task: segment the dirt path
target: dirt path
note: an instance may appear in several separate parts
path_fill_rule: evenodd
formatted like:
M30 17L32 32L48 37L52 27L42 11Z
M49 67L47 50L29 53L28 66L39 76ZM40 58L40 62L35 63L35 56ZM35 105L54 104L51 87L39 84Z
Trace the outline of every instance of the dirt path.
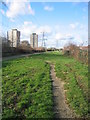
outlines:
M53 94L54 106L54 110L55 118L75 118L75 114L71 111L65 101L65 97L64 84L60 79L56 77L55 68L54 70L55 66L56 65L54 65L49 62L48 63L50 64L51 68L51 77L53 84L52 82L53 88Z
M31 55L40 54L46 53L44 52L42 53L37 53L25 54L12 56L6 57L2 57L4 58L0 59L0 61L7 60L15 59L18 58L27 57Z

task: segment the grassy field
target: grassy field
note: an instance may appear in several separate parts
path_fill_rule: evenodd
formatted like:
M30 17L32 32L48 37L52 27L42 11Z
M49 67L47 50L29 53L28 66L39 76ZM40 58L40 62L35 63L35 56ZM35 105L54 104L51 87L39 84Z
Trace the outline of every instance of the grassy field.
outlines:
M59 52L54 52L50 53L46 53L38 55L31 55L30 57L26 58L21 58L13 60L5 61L3 61L3 83L2 81L3 87L3 114L3 118L13 117L32 118L53 118L53 109L52 111L53 106L53 102L52 85L50 77L50 68L49 64L46 63L47 60L50 61L55 64L55 68L57 77L61 78L65 83L65 89L67 90L66 95L67 102L70 106L79 116L87 116L88 114L88 66L85 65L76 61L75 59L64 56Z
M36 59L36 58L31 57L29 58L24 58L8 61L3 62L3 118L12 118L14 117L18 119L20 117L25 119L26 118L49 118L53 117L52 106L53 106L52 97L52 90L50 77L49 72L50 74L50 66L40 59Z

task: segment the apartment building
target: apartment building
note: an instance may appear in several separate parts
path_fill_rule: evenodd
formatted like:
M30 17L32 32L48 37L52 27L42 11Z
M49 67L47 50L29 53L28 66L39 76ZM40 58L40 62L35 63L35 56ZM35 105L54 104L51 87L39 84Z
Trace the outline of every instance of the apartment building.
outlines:
M13 29L7 32L7 38L10 44L10 47L18 47L20 43L20 31L17 30L17 29Z
M37 48L38 46L38 35L36 33L32 33L30 36L30 44L32 48Z

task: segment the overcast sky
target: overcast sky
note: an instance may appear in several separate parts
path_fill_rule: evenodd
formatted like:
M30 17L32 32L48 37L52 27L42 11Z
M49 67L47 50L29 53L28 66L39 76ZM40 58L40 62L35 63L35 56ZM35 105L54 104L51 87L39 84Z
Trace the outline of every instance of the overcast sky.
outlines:
M21 40L26 40L30 41L30 34L33 32L37 32L35 33L39 34L39 46L40 46L42 42L41 40L42 34L41 32L45 31L45 36L47 39L46 43L47 47L62 47L69 42L72 42L78 44L76 45L80 45L84 43L84 45L86 45L88 40L88 3L86 2L26 2L29 0L12 0L12 2L9 1L11 0L6 0L6 3L7 7L6 7L0 3L0 17L2 17L2 21L0 18L0 23L2 22L2 26L4 27L2 29L0 24L0 32L3 29L3 34L7 32L7 30L9 30L13 28L16 28L21 31Z

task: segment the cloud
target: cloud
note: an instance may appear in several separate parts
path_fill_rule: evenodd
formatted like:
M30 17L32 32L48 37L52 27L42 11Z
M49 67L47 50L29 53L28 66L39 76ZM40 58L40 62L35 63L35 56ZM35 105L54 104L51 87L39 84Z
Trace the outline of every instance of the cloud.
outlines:
M55 38L55 39L59 40L63 38L63 35L60 33L56 33Z
M21 32L21 39L29 40L30 42L30 34L32 34L34 32L38 34L39 34L39 37L42 33L40 32L44 32L43 31L47 33L45 34L50 34L52 31L51 27L47 25L42 26L38 26L35 24L34 24L30 21L24 21L24 24L19 28L18 26L18 28Z
M67 40L74 40L75 38L76 37L72 34L67 34L65 35Z
M32 15L36 14L34 13L36 12L32 9L30 4L28 5L28 9L29 11L28 12Z
M34 11L31 7L30 3L28 2L26 1L28 0L19 0L19 3L18 0L12 0L12 2L7 1L6 4L7 4L9 9L8 9L6 13L7 17L12 18L14 18L18 16L18 15L22 15L29 14L33 15L36 13Z
M24 20L24 25L29 25L33 23L30 21L31 22L25 21Z
M62 29L61 26L58 25L58 29L55 31L56 26L52 27L47 25L39 26L35 24L30 21L25 21L23 25L22 25L20 29L18 28L21 32L21 40L28 40L30 43L30 34L32 34L34 32L38 34L39 36L39 46L41 46L42 42L40 39L42 38L42 33L40 33L44 31L45 33L46 31L45 35L47 39L46 42L47 47L57 47L57 40L58 42L58 47L61 47L66 46L64 45L70 42L77 44L77 45L82 44L83 41L87 40L87 36L86 38L87 34L86 35L87 31L85 33L85 29L84 30L84 34L83 31L81 28L83 28L85 27L84 26L80 24L79 26L78 24L78 29L75 29L73 32L72 29L69 25L70 29L68 27L67 30L66 34L63 30L65 29L61 30ZM67 27L66 25L65 28ZM59 32L58 30L59 28Z
M60 24L59 26L58 24L52 27L48 25L43 25L41 26L36 24L31 21L24 21L24 23L22 25L17 27L17 29L21 31L21 41L24 40L28 40L30 43L30 34L32 34L34 32L38 34L39 36L39 46L41 46L42 42L41 37L42 39L42 33L40 33L44 31L45 33L45 37L47 38L46 43L47 47L57 47L57 40L58 42L58 47L62 47L66 44L70 42L75 43L78 45L82 43L84 41L88 40L87 35L88 37L87 33L88 33L86 30L87 27L86 26L79 23L76 25L78 25L76 30L75 28L72 32L72 27L71 29L70 25L64 26L64 24L62 28ZM68 29L67 30L67 31L64 30Z
M74 29L80 24L78 22L70 24L70 26L73 30Z
M44 10L49 11L53 11L54 9L54 8L49 6L45 6L44 9Z
M74 36L73 35L68 33L69 34L65 34L59 33L57 32L55 36L55 39L57 40L61 40L65 41L63 40L67 41L70 40L74 40Z
M5 14L4 10L0 9L0 11L4 16Z
M80 29L85 29L85 25L81 24L80 27Z
M12 17L10 20L11 22L15 22L15 21Z

